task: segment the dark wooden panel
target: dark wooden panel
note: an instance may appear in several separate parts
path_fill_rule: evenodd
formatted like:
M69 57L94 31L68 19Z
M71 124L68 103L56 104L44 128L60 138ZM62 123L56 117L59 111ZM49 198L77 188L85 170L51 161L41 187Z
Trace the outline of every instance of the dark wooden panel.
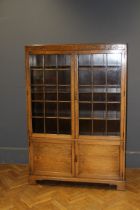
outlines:
M73 170L72 155L73 151L72 142L68 141L69 142L57 140L59 141L58 142L52 140L45 143L40 141L40 143L38 142L34 142L32 143L33 169L33 173L37 175L41 174L45 175L60 176L72 176Z
M77 144L77 176L80 177L98 178L113 179L119 179L120 169L120 146L118 145L98 145L90 143L88 145L85 140L85 143L80 143L80 140Z

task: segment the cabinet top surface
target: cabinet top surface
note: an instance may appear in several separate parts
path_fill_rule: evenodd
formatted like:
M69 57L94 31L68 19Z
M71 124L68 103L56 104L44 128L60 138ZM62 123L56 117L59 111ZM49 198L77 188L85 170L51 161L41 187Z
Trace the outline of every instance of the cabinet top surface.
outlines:
M97 43L95 44L91 43L93 44L40 44L26 45L25 48L28 52L29 49L29 51L33 49L40 50L38 49L51 50L69 50L73 51L80 50L97 50L95 49L100 50L126 50L127 48L127 44L108 44L100 43L102 44Z

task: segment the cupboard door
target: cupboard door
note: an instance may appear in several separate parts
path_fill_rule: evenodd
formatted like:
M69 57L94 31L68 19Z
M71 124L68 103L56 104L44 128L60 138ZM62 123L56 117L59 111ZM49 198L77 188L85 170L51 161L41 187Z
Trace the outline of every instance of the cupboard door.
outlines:
M120 136L121 134L120 127L121 129L121 83L122 61L122 53L99 53L97 54L86 54L78 55L78 83L79 99L78 103L79 115L79 119L77 123L79 123L79 135L84 136Z
M96 144L91 142L79 141L78 141L76 145L77 156L76 171L77 177L93 178L108 179L119 179L120 177L120 145L112 145Z
M30 60L29 64L30 68L31 93L31 97L32 105L31 103L32 114L31 112L32 118L32 132L35 133L55 134L59 134L72 135L71 123L72 124L71 112L72 114L71 107L71 56L63 54L64 55L58 54L49 54L39 55L30 55Z
M32 157L31 157L33 161L32 162L32 173L36 175L40 175L57 176L63 176L68 177L73 176L74 171L73 170L73 162L74 164L73 157L73 142L68 140L69 141L57 141L49 140L44 143L45 142L33 142L32 144L31 151Z

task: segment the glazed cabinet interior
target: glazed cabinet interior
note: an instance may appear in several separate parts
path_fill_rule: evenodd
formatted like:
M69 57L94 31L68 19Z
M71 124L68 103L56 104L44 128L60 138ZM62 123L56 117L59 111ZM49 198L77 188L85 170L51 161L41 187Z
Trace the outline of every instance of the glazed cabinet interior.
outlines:
M27 98L27 112L29 145L29 179L32 183L36 181L45 179L54 180L88 182L107 183L113 185L117 185L118 189L124 189L125 183L125 159L126 113L126 79L127 57L127 49L126 45L120 44L81 44L74 44L72 45L40 45L26 46L26 64Z

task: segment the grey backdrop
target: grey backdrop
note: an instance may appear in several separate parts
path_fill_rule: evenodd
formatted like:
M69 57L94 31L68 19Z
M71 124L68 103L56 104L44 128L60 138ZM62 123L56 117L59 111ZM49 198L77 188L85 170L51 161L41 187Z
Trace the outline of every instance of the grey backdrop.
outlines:
M140 45L140 0L119 0L115 1L109 0L28 0L0 0L0 162L5 163L25 163L28 161L27 148L26 117L25 83L24 56L24 48L25 44L48 43L128 43L128 73L128 104L127 133L127 167L140 167L140 92L140 55L139 51Z

